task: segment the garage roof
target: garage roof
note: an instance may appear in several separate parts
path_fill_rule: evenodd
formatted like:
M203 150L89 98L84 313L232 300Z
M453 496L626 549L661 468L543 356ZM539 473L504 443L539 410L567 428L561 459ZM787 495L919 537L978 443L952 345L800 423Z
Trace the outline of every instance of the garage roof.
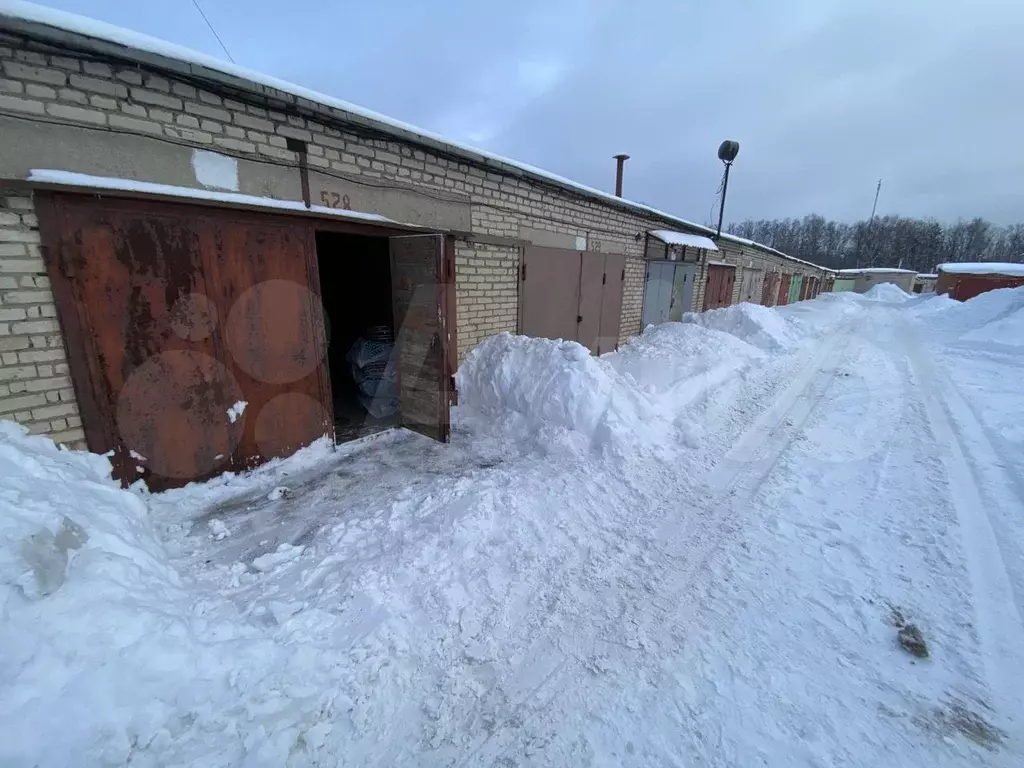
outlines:
M677 245L698 248L713 251L719 250L714 241L707 237L695 234L664 229L651 230L649 234L669 245Z

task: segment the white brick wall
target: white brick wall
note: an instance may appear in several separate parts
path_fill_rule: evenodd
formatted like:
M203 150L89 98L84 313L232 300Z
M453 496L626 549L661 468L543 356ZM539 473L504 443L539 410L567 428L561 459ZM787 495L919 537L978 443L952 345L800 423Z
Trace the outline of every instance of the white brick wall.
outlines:
M39 244L39 234L31 200L24 193L0 188L0 418L17 420L34 433L48 433L58 442L74 447L84 447L84 436L69 373L64 345L56 317L56 311Z
M515 332L517 328L520 251L518 247L500 246L488 246L459 241L456 248L456 299L458 355L460 362L471 349L488 336L503 331Z

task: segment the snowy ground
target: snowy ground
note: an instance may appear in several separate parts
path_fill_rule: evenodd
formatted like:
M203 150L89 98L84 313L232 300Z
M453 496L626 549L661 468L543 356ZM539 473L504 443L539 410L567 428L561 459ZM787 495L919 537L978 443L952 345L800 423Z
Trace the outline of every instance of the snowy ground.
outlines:
M1024 289L996 291L964 304L878 286L870 296L831 295L778 310L740 305L653 329L618 353L595 360L574 344L498 336L477 349L460 371L460 407L452 445L439 445L403 431L337 450L322 444L252 474L153 496L121 491L105 480L105 460L61 451L0 425L0 765L395 766L1011 766L1024 764L1024 379ZM931 657L918 660L899 646L896 632L908 622L921 628Z

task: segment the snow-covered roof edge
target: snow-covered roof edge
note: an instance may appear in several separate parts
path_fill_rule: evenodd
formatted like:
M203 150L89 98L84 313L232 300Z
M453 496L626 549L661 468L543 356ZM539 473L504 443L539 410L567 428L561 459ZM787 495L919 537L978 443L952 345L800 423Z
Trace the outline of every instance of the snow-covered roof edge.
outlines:
M705 236L696 234L663 229L651 230L650 234L660 241L670 245L679 245L698 248L717 252L719 249L712 239Z
M103 51L153 66L219 82L239 89L253 91L253 85L273 89L308 102L313 106L345 112L344 120L454 156L463 158L473 163L536 179L602 202L660 218L707 235L715 234L713 230L644 204L630 201L543 170L490 152L454 142L439 135L353 104L166 41L85 17L18 0L0 0L0 22L15 31L51 42L62 42L61 31L117 47L117 51ZM796 258L763 244L723 232L722 239L758 248L791 261L827 271L825 267Z
M316 205L307 207L300 201L284 200L216 190L177 186L112 177L106 177L52 169L32 169L27 180L34 183L117 191L126 191L180 198L201 200L325 215L357 221L392 224L405 228L426 229L417 225L401 223L378 214L332 208Z

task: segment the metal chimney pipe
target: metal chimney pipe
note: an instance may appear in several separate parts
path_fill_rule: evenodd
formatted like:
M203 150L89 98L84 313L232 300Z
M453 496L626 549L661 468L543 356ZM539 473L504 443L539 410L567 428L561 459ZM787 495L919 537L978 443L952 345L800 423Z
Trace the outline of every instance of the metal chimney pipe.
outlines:
M614 156L617 162L616 171L615 194L618 197L622 197L622 187L624 162L631 157L627 154L622 153Z

